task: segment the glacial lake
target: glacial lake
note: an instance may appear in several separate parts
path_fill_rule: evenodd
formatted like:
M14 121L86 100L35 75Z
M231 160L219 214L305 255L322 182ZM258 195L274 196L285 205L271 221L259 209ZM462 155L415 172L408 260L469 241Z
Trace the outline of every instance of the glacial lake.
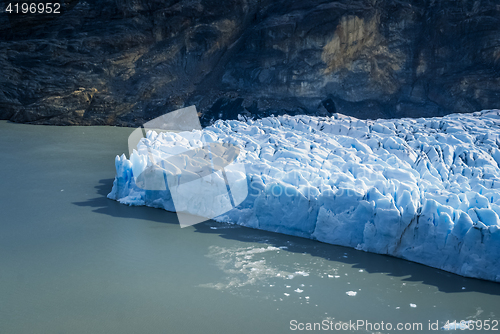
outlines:
M106 198L113 185L115 155L127 152L127 137L134 129L111 127L59 127L16 124L0 121L0 185L0 333L94 333L218 333L282 333L305 332L316 323L317 332L366 333L436 333L448 320L480 321L490 329L483 332L500 332L500 284L463 277L402 260L304 239L210 221L181 229L174 214L158 209L125 206Z

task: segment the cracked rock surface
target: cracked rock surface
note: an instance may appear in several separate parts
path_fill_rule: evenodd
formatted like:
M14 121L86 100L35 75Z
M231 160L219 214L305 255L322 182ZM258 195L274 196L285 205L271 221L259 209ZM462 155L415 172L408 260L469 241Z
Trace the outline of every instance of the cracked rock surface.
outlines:
M193 104L199 109L203 126L217 119L236 119L238 114L257 117L284 114L305 114L323 116L336 112L361 118L426 117L496 108L500 105L500 5L494 0L433 0L413 1L397 0L313 1L229 0L224 2L209 0L156 1L152 0L67 0L62 3L61 14L0 14L0 118L37 124L82 125L100 124L135 126L169 111Z

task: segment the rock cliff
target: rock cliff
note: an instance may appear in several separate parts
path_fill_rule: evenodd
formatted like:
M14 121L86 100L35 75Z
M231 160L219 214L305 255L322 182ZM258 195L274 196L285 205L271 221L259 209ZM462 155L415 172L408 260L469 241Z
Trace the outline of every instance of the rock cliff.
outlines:
M326 115L335 112L366 118L437 116L457 112L467 112L500 107L500 6L496 0L338 0L226 0L65 0L61 5L61 14L0 14L0 119L41 124L108 124L133 126L172 110L195 103L205 126L217 118L234 118L239 114L258 117L281 113Z

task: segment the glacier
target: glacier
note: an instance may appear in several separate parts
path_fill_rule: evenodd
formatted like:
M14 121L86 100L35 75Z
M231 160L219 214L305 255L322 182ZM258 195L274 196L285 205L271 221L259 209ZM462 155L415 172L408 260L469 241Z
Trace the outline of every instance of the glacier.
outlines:
M469 114L451 114L443 117L365 120L338 114L327 117L301 116L276 116L260 119L219 120L204 129L176 133L148 131L128 159L124 154L115 158L116 176L109 197L126 205L144 205L176 212L169 190L145 190L137 186L134 178L145 170L152 155L165 160L182 152L202 147L206 143L222 142L237 146L240 151L235 162L245 169L226 169L227 178L231 179L234 187L246 187L248 193L239 205L213 219L218 221L318 240L322 242L350 247L369 252L391 255L461 275L500 282L500 110L486 110ZM206 203L191 202L185 209L195 216L206 209ZM201 197L211 200L212 194L205 189ZM199 187L193 185L191 192L200 192Z

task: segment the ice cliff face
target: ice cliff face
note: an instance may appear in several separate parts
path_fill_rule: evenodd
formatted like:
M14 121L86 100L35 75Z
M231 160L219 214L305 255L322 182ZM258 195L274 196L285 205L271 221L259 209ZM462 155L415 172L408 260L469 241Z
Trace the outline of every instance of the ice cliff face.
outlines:
M462 275L500 281L500 110L492 110L469 114L455 114L439 118L402 119L366 121L337 114L332 117L288 116L271 117L257 120L218 121L212 126L199 131L157 134L151 131L128 160L124 155L116 158L117 177L109 197L130 205L146 205L175 211L169 191L146 191L135 186L134 176L143 171L148 161L147 150L164 159L183 151L202 146L202 141L225 142L238 146L241 150L236 162L245 165L246 176L227 175L240 182L246 182L249 194L239 206L219 216L216 220L282 233L315 239L320 241L403 258ZM201 208L193 204L189 209L191 214L199 214Z

